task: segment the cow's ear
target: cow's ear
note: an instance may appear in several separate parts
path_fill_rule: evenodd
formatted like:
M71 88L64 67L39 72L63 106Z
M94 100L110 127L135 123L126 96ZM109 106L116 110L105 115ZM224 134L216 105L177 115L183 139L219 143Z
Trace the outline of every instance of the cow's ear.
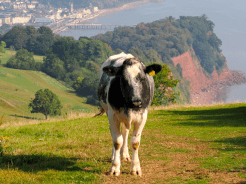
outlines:
M120 71L120 67L106 66L108 67L104 67L103 69L104 73L105 73L110 76L114 76L119 75Z
M157 64L152 64L154 65L147 66L145 70L146 75L147 73L152 76L153 76L161 71L162 67L161 65Z

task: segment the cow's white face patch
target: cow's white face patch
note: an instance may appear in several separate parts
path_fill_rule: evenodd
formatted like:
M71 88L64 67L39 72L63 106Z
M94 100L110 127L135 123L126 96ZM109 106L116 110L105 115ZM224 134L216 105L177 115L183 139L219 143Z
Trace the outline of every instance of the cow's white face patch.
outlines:
M140 72L140 63L136 63L131 66L127 67L126 72L127 70L127 72L131 77L132 78L136 78L136 77Z

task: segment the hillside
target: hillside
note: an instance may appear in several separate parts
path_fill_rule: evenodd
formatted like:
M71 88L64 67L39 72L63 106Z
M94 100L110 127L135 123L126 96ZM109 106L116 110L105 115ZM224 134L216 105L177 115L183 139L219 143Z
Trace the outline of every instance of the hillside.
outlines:
M37 124L11 125L0 127L0 138L6 142L0 146L0 152L3 151L0 155L0 183L28 183L33 184L50 183L54 184L81 183L172 183L199 183L203 184L246 183L246 134L245 121L246 103L239 103L237 104L224 104L209 106L179 106L151 108L148 117L147 122L143 130L139 150L139 157L143 176L139 177L130 175L130 162L123 162L121 166L121 175L118 177L108 175L111 166L110 157L111 159L112 141L108 125L108 120L106 115L94 118L90 117L84 117L77 119L52 122L44 122ZM132 149L129 148L131 158L132 156ZM130 136L133 130L130 130Z
M180 81L174 91L180 91L180 98L177 102L183 102L197 104L210 104L215 101L220 90L227 85L232 85L236 83L246 82L246 78L240 73L236 71L229 71L225 57L224 57L220 48L222 42L213 31L215 24L204 15L198 17L182 16L177 20L170 16L170 17L149 23L140 23L135 28L131 27L121 27L117 28L113 31L108 31L107 33L94 36L93 39L102 40L108 42L113 49L120 50L131 53L135 56L140 58L143 62L148 63L156 62L159 63L166 63L170 68L174 77Z
M25 119L29 119L34 118L43 119L45 115L39 114L32 114L28 108L31 98L33 98L37 90L47 88L54 92L58 96L62 103L63 107L62 112L62 117L72 112L86 112L97 111L96 107L86 104L85 103L85 98L82 98L75 95L75 91L73 89L65 87L62 83L39 71L32 71L13 69L2 67L0 67L0 116L4 115L4 122L13 121L17 121ZM1 61L3 59L0 57Z

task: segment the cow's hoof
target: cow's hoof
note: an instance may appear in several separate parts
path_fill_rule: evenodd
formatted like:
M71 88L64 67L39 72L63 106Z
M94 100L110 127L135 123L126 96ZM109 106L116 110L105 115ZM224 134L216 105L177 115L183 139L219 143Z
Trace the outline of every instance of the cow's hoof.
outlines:
M120 174L120 172L110 172L110 176L114 176L112 175L119 176Z
M131 162L130 157L123 157L122 160L124 162L130 162L130 160Z
M142 175L142 171L141 170L139 171L131 171L131 174L135 176L137 176L137 175L141 177Z

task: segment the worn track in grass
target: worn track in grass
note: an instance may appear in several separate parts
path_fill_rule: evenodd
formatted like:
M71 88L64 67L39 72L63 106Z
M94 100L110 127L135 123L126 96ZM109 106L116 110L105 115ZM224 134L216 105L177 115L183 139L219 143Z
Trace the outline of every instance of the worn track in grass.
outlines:
M130 175L130 163L122 163L121 174L119 177L111 176L107 175L111 165L110 161L111 154L112 142L108 126L108 121L106 116L98 117L94 118L86 116L79 119L53 122L46 122L37 124L27 125L3 126L0 130L0 135L9 136L8 145L0 159L0 183L104 183L217 183L246 183L246 122L245 118L246 110L246 104L244 103L211 106L195 107L177 106L150 111L147 123L143 131L139 153L143 177L138 177Z

